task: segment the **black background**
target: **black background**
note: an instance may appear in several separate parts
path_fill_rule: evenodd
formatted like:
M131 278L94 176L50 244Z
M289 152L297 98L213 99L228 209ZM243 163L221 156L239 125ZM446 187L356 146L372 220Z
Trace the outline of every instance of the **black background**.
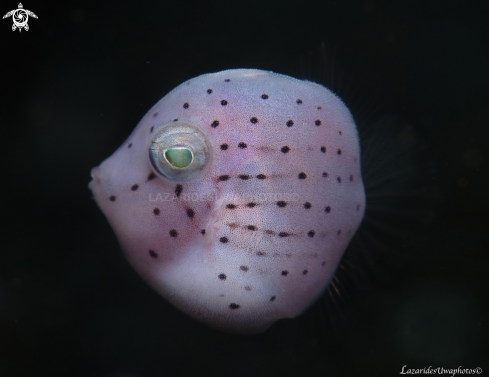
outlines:
M11 18L0 22L1 66L2 223L0 262L0 376L163 376L184 375L249 376L398 375L402 368L446 367L489 368L488 325L489 212L488 157L489 111L489 7L486 1L451 0L437 1L262 1L156 2L117 1L95 2L87 1L55 4L39 0L22 3L39 17L29 20L30 31L11 31ZM332 332L306 315L302 320L308 326L276 329L258 337L240 337L218 333L187 318L149 289L125 261L111 229L87 190L90 169L111 154L125 139L146 111L170 90L192 76L232 68L260 68L300 77L302 56L317 48L323 41L362 57L381 74L398 113L426 138L436 170L437 215L402 272L390 284L376 285L350 296L351 319ZM2 15L18 5L3 1Z

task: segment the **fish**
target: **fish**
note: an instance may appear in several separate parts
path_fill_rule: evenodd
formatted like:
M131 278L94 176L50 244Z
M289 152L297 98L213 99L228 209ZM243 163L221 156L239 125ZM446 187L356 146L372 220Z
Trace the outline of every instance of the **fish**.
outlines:
M171 91L149 110L123 144L109 157L91 171L90 189L97 204L109 222L129 263L156 292L188 316L220 331L237 334L257 334L265 331L280 319L297 317L313 304L325 291L332 280L347 247L360 225L365 213L366 197L361 168L361 153L358 131L350 110L336 94L323 85L273 72L255 69L234 69L202 75L188 80Z

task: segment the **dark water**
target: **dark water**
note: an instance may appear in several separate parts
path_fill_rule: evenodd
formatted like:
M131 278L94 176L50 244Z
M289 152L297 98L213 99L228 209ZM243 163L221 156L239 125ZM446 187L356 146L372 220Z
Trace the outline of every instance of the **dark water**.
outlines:
M0 254L0 376L166 376L189 375L238 376L307 376L397 375L403 368L446 367L489 368L488 278L489 258L489 152L489 7L486 1L333 1L161 2L153 3L126 1L66 3L62 6L42 1L22 3L40 18L29 20L30 31L11 32L12 19L1 20L0 29L2 76L1 84L2 144L2 250ZM359 58L348 62L349 69L366 65L382 78L395 112L424 137L435 168L436 216L429 227L420 231L422 241L406 248L409 257L386 281L349 294L348 321L317 321L317 313L308 313L299 324L289 322L259 337L238 337L217 333L185 317L146 286L125 261L111 229L93 201L87 187L90 169L111 154L125 139L146 111L172 88L191 77L230 68L261 68L295 76L301 75L301 57L317 48L323 40ZM2 3L1 13L15 8L17 3Z

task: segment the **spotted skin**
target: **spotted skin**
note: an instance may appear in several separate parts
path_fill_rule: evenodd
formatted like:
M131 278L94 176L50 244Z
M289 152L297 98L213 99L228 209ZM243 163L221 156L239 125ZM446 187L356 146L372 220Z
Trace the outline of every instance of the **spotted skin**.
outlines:
M334 276L336 267L364 215L365 195L361 177L359 140L355 124L349 111L339 98L321 85L270 72L247 69L238 69L203 75L183 83L158 102L145 116L122 146L99 166L93 169L89 186L97 203L111 224L130 263L154 289L179 309L198 320L223 331L246 334L264 331L278 319L294 317L300 314L320 296ZM156 172L147 156L152 134L169 122L186 122L198 128L210 141L209 163L194 177L185 181L174 181Z

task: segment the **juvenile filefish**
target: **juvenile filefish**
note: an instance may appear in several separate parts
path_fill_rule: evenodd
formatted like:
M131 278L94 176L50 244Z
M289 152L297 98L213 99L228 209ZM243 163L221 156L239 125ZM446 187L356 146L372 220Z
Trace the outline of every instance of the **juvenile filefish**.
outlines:
M113 228L128 260L145 281L167 300L189 316L222 331L245 334L262 332L279 319L295 317L303 312L323 293L330 282L348 244L361 223L365 208L365 192L361 174L359 136L350 111L334 93L318 84L271 72L251 69L235 69L199 76L181 84L160 100L143 118L129 137L114 154L93 170L89 186L97 203Z

